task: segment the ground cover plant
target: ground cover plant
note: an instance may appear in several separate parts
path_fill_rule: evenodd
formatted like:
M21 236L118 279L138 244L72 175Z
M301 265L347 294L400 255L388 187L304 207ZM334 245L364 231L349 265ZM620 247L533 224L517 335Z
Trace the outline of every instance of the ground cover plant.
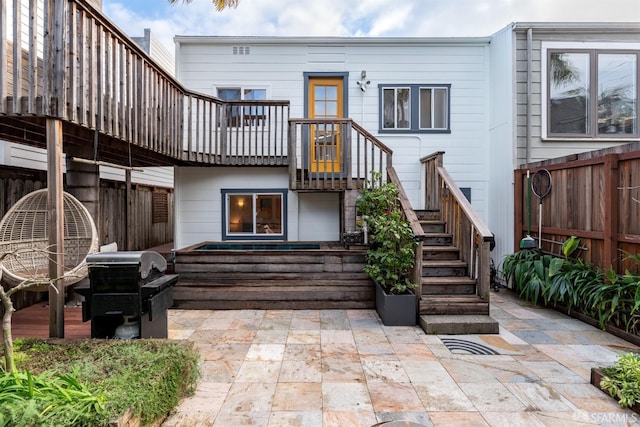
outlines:
M618 274L612 269L603 270L580 259L572 257L580 240L573 236L562 245L562 256L558 257L535 250L523 250L506 256L502 263L502 274L507 281L512 281L515 291L525 300L536 304L540 303L553 306L562 305L569 311L575 310L598 321L601 328L613 326L635 335L640 335L640 274L627 270L622 274ZM627 254L630 259L640 266L640 255Z
M169 413L178 403L180 398L193 392L198 376L198 353L192 346L164 340L98 340L54 341L34 339L20 339L15 341L15 354L17 370L0 372L0 426L105 426L128 411L141 420L141 425L148 425Z
M600 387L606 391L619 402L620 407L632 407L633 405L640 404L640 355L632 353L627 353L618 357L612 366L601 368L604 374L600 383Z

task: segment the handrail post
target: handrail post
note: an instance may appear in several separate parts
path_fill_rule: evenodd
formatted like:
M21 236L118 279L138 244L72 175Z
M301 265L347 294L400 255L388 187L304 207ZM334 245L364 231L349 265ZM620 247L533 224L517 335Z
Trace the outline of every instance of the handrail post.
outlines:
M295 190L297 189L296 171L297 169L297 154L296 149L297 144L296 137L297 133L296 130L296 126L297 126L295 121L289 120L288 123L288 138L287 145L288 143L289 170L289 183L290 189Z
M346 188L350 190L353 188L352 183L352 168L353 170L352 161L352 130L351 121L344 124L344 128L343 130L344 134L345 154L346 174Z

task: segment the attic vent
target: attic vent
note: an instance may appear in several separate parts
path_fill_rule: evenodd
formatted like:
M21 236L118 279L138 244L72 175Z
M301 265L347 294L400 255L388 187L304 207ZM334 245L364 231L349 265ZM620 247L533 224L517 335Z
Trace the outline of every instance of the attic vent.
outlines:
M250 47L248 46L234 46L233 49L233 54L236 55L249 55L250 53Z

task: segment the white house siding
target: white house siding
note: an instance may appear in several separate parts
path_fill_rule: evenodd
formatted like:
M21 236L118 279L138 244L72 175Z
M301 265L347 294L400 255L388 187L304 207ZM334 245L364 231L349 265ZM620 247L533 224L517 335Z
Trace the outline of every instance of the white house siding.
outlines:
M46 150L21 144L14 143L0 140L0 165L39 170L47 170L47 161ZM132 171L131 182L134 183L167 188L173 188L173 167L155 167L151 168L144 168L143 172L137 171ZM124 170L104 166L100 166L100 178L105 179L119 181L125 181L125 174ZM63 167L66 171L66 164L67 160L65 156L63 159Z
M340 241L340 202L338 193L301 193L298 195L299 229L298 233L300 241Z
M514 37L511 25L493 35L490 48L490 62L489 127L490 152L488 169L490 186L488 188L488 225L495 236L496 246L491 255L497 266L506 254L513 252L513 234L514 226L513 171L515 163L515 154L513 144L515 137L515 112L513 108L513 96L515 89L515 63L513 59L513 51Z
M288 170L284 168L222 168L177 167L175 171L175 236L174 247L178 249L206 241L222 241L222 189L288 189ZM298 197L296 193L289 191L287 195L287 224L288 240L298 241ZM318 229L323 229L324 225L318 225Z
M601 149L632 142L628 139L613 139L606 141L600 141L584 139L578 140L567 140L544 138L543 131L543 121L546 116L542 92L546 90L546 70L543 70L543 48L560 48L565 47L590 49L595 48L604 48L640 50L640 24L560 24L520 23L515 26L516 42L515 50L516 64L517 101L515 107L518 114L517 127L517 150L516 167L525 163L566 156L572 154ZM527 31L531 28L532 40L531 47L532 61L531 78L531 111L527 113ZM527 137L527 120L529 116L531 121L531 133L528 144Z
M175 61L174 54L166 49L162 44L153 34L150 29L144 29L144 37L131 37L135 42L142 47L144 51L148 53L164 70L172 76L175 74Z
M266 88L268 99L289 100L291 104L290 117L304 117L304 72L348 72L348 115L376 136L394 151L393 162L414 207L419 208L424 204L424 185L419 159L436 151L445 150L444 164L461 187L471 187L473 206L483 218L487 218L487 193L489 154L488 115L488 53L489 39L403 39L208 37L176 36L176 76L187 88L213 95L216 87L241 87ZM378 84L451 84L451 134L379 134L379 105ZM367 72L367 79L372 82L364 94L356 84L363 70ZM249 46L249 54L233 55L233 46Z

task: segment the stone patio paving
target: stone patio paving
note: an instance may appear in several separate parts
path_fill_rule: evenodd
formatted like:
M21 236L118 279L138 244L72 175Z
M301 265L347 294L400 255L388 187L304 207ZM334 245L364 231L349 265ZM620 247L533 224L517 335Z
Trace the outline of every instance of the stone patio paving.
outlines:
M384 327L373 310L271 310L209 311L169 310L169 338L193 341L201 354L201 378L195 395L182 401L176 412L164 422L163 426L274 426L328 427L372 426L386 421L403 420L426 426L574 426L597 425L613 426L640 425L640 416L629 410L621 409L616 402L589 384L591 367L610 365L618 354L640 349L628 342L552 310L535 307L520 301L510 291L492 292L491 316L500 322L500 335L450 336L429 336L418 327Z

